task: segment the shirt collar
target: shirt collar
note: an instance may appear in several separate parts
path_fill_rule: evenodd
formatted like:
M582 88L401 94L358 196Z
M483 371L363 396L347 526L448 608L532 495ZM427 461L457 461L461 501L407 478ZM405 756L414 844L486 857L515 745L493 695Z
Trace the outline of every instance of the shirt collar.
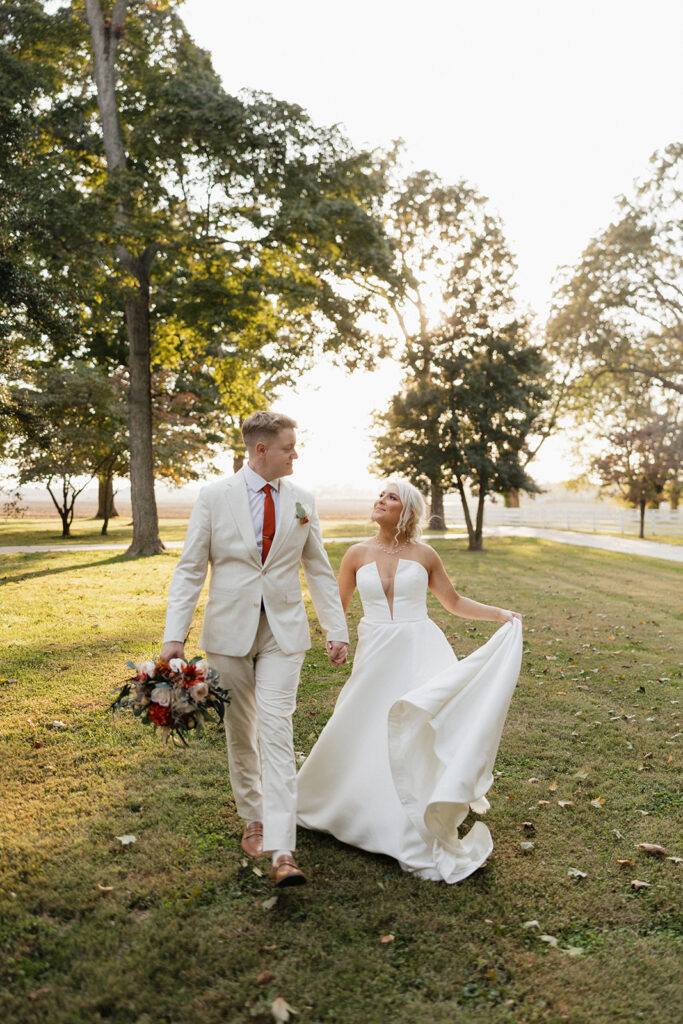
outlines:
M243 466L243 470L248 490L255 492L260 492L267 483L277 492L280 488L280 478L269 481L266 480L257 473L245 462Z

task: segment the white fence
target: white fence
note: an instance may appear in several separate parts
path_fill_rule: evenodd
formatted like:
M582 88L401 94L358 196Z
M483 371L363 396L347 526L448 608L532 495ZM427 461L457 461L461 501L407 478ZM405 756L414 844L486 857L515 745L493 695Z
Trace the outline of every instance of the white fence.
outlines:
M638 509L624 509L599 506L585 508L568 505L548 504L510 509L498 504L487 504L484 519L485 526L524 526L593 532L632 534L639 535L640 518ZM683 535L683 510L674 511L657 509L645 509L645 535ZM446 513L447 523L452 526L465 527L463 509L449 503Z

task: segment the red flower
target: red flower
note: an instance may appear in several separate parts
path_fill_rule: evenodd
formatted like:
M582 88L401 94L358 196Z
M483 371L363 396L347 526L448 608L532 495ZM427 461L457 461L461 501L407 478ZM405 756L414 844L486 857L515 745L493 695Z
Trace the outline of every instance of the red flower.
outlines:
M149 719L157 726L165 726L170 727L173 723L172 709L168 706L163 706L152 700L147 707L147 714Z
M183 688L188 688L195 684L200 679L204 679L203 672L195 666L197 665L189 664L183 669Z

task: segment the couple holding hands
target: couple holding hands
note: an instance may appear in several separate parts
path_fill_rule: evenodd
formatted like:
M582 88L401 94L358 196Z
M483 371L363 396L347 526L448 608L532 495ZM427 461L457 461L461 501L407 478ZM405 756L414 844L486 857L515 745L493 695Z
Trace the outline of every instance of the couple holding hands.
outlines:
M171 583L161 658L184 657L184 643L210 563L211 579L200 643L232 699L225 718L230 778L237 811L244 822L241 845L248 857L272 856L271 883L277 886L301 885L307 880L294 859L297 825L330 833L345 843L396 858L403 869L427 879L457 882L482 865L493 849L489 829L478 819L462 838L458 828L470 813L484 814L499 741L521 662L521 615L471 600L456 593L436 552L419 539L425 503L417 490L404 480L386 481L371 513L379 528L376 537L348 547L336 581L325 551L313 496L289 480L296 457L296 422L281 414L264 410L245 419L242 429L248 460L238 474L203 487L192 513L183 550ZM335 710L297 776L293 744L292 722L300 671L311 638L298 575L300 564L327 643L327 655L333 667L346 663L348 638L345 613L357 587L363 606L353 670L338 698ZM454 615L504 623L485 645L459 662L442 631L426 616L427 589Z

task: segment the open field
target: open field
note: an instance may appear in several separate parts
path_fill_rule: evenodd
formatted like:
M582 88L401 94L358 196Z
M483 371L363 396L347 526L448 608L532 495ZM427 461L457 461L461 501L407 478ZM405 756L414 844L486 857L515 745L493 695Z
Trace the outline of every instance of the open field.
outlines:
M54 517L26 517L10 519L0 519L0 547L14 545L18 546L42 544L51 545L81 543L124 543L132 540L132 522L129 517L122 516L110 521L107 537L101 535L101 522L92 518L75 518L71 528L71 537L62 540L59 520ZM344 537L371 536L376 530L369 520L359 519L342 519L331 516L320 519L325 537ZM162 540L176 542L184 539L189 517L160 518L160 533ZM647 533L645 539L675 545L683 545L683 535L668 533ZM592 533L602 536L629 537L636 539L634 534L622 534L617 532L578 530L573 531L581 534ZM460 525L448 529L455 536L466 537L466 529ZM430 530L424 535L430 537Z
M223 735L213 726L186 751L164 745L132 718L107 711L112 689L125 677L124 659L150 657L158 650L167 587L178 553L131 561L104 551L0 556L0 600L5 627L0 668L0 701L3 784L0 832L0 972L7 1024L133 1024L272 1024L271 1003L280 995L296 1010L299 1024L490 1024L570 1021L574 1024L671 1024L681 994L680 863L638 850L638 842L663 844L669 857L682 857L679 798L682 642L681 567L667 563L525 539L488 540L485 553L468 555L461 542L435 544L463 593L525 611L525 664L503 737L488 820L495 851L483 869L455 887L414 880L387 858L365 854L318 834L301 832L299 852L311 884L273 900L266 881L239 853L240 828L229 791ZM328 668L319 630L314 627L314 648L306 659L295 722L296 749L306 753L329 715L347 671ZM484 641L496 626L453 619L432 602L431 612L462 656ZM341 544L330 551L335 568L344 550ZM351 609L352 627L360 614L356 597ZM134 835L137 842L122 846L121 835ZM650 886L633 891L635 878Z

